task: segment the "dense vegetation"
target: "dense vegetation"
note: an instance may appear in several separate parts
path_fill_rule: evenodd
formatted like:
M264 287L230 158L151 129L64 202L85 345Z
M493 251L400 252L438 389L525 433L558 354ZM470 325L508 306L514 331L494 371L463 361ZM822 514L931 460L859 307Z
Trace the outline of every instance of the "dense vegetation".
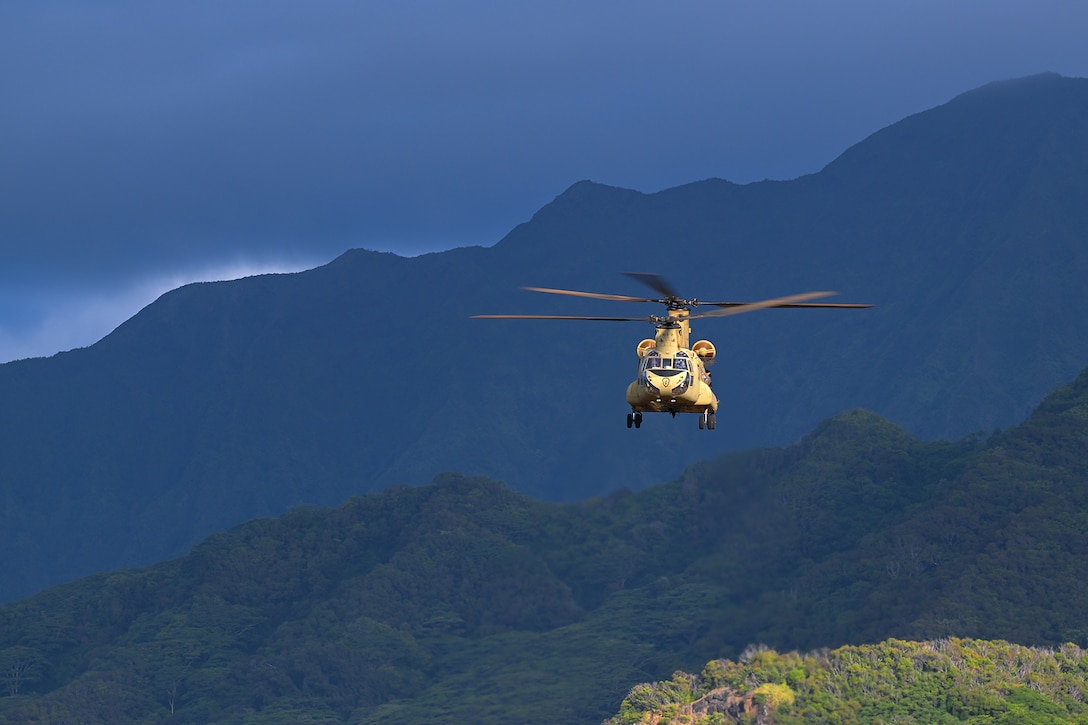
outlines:
M693 467L675 482L576 504L539 503L495 482L448 473L427 486L359 496L334 509L301 507L278 519L261 519L209 538L186 557L144 569L97 575L0 608L0 717L8 721L113 722L585 723L609 717L634 684L697 668L714 657L737 657L753 642L802 651L889 638L936 640L953 636L1009 640L1035 646L1088 645L1082 613L1088 608L1088 579L1083 574L1088 525L1088 370L1047 398L1026 422L1005 432L953 442L922 442L870 412L854 411L827 420L794 446L733 454ZM800 704L802 689L786 680Z
M1031 648L1002 642L949 638L920 643L892 640L873 645L849 646L802 655L757 648L749 648L738 661L714 660L697 677L679 671L668 681L636 685L621 705L620 712L605 725L723 725L727 723L823 724L872 723L932 725L967 723L982 725L1060 725L1064 723L1088 723L1088 707L1083 698L1088 685L1088 651L1069 643L1058 648Z
M310 272L187 286L167 294L97 344L55 356L0 365L0 526L6 544L0 601L9 601L92 572L146 564L178 555L216 531L301 504L334 505L355 494L429 482L441 470L486 476L543 500L574 501L676 478L686 464L743 448L790 444L830 415L857 407L873 410L923 438L954 438L1019 422L1050 389L1074 375L1088 358L1088 301L1088 81L1050 75L988 86L884 129L850 149L820 173L789 181L737 185L714 179L649 194L580 181L492 247L462 249L408 259L356 249ZM659 308L524 293L523 284L635 294L647 292L618 271L660 271L684 294L705 299L759 299L809 290L839 289L842 301L875 303L869 311L774 310L696 324L696 335L715 340L720 354L714 377L723 406L715 433L698 434L694 420L651 416L639 432L625 429L623 392L634 371L636 342L652 333L651 326L470 320L478 313L657 314Z

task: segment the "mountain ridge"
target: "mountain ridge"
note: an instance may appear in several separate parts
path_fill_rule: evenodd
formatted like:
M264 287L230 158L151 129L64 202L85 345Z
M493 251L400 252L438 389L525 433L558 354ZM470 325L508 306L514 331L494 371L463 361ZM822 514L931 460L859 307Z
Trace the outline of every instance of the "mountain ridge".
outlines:
M1088 269L1088 216L1080 192L1088 187L1088 127L1076 115L1040 116L1038 112L976 115L962 144L939 143L934 154L964 180L950 196L940 165L896 169L864 161L906 140L945 139L974 104L955 100L872 135L822 172L792 180L740 185L712 179L650 194L578 182L491 248L471 247L412 258L355 249L311 271L187 286L163 296L95 345L49 358L0 364L0 527L9 532L10 566L0 583L0 601L82 574L177 555L209 533L301 503L325 504L399 483L423 484L445 469L483 475L552 500L577 500L674 478L688 464L732 449L793 443L818 422L844 409L870 408L923 438L953 438L1022 421L1050 388L1075 374L1088 358L1088 337L1081 323ZM875 303L870 311L771 310L698 325L695 334L714 340L719 352L714 384L723 404L716 433L698 435L691 420L651 417L638 433L623 427L623 389L634 374L634 344L652 332L649 326L469 320L480 313L630 314L635 306L526 293L520 284L645 295L618 271L664 273L685 295L754 300L813 289L839 289L842 301ZM1042 77L987 91L988 107L1016 109L1040 96L1075 114L1088 100L1083 79ZM967 164L959 146L993 149L1001 158L982 166ZM893 194L875 181L899 173L913 182ZM1016 123L1025 142L1001 146ZM993 180L992 163L1016 173ZM1010 203L996 209L993 183Z

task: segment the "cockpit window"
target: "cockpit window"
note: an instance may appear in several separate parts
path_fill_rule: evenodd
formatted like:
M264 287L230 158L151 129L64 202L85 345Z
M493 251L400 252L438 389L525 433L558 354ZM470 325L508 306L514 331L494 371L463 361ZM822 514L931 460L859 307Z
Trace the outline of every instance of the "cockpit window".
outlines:
M688 360L681 358L668 358L652 357L646 359L646 369L659 373L668 372L675 370L689 370L689 365Z

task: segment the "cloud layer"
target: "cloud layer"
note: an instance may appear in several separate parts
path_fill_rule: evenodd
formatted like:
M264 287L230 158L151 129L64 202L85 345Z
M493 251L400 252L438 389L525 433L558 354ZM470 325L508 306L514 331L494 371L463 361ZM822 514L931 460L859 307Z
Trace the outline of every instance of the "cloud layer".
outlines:
M1082 50L1088 5L1075 0L878 3L862 1L738 3L723 0L523 3L445 2L359 3L335 0L165 4L130 1L28 3L0 4L0 87L6 91L0 135L0 341L39 354L93 341L61 334L81 313L179 270L214 268L241 257L263 265L294 256L325 262L351 246L387 249L409 254L469 244L490 245L573 182L584 179L650 191L713 176L741 182L814 173L849 146L882 127L988 81L1052 70L1067 75L1088 75L1088 55Z

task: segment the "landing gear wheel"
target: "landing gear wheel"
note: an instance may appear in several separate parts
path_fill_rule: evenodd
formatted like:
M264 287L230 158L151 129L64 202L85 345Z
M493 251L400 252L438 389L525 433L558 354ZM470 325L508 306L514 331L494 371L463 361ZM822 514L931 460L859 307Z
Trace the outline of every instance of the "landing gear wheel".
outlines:
M641 412L636 412L634 415L634 424L635 428L640 428L642 423L642 417L643 417Z
M716 428L716 413L709 413L707 420L707 428L711 430Z
M628 429L632 428L634 418L633 414L629 412L627 415L626 424Z
M698 424L699 430L703 430L706 424L707 417L705 412L699 416Z

